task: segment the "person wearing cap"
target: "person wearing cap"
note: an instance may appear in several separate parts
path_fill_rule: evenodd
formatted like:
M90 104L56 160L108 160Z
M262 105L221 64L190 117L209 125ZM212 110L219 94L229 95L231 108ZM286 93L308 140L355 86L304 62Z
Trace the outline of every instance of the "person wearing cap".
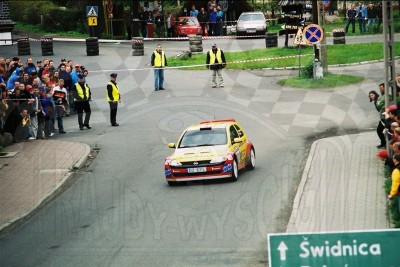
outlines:
M218 81L219 87L224 87L224 83L222 75L222 69L226 67L226 62L224 54L222 50L218 48L215 42L212 46L211 50L207 53L206 65L208 69L212 70L212 88L215 88L217 85L217 74L218 76Z
M78 77L78 81L73 87L73 94L75 105L76 110L78 114L78 121L80 130L84 130L84 127L88 128L86 129L91 129L90 125L89 127L89 122L91 114L91 110L89 102L91 99L91 91L88 85L84 82L83 78L84 78L82 74L78 74L77 77ZM85 118L83 122L83 119L83 112L85 112Z
M167 65L167 60L165 54L165 53L162 49L162 48L161 44L158 44L156 50L152 53L151 60L151 64L154 68L154 72L155 84L154 82L155 91L161 90L165 90L163 86L164 80L164 69Z
M118 86L116 81L117 77L117 73L114 73L110 74L111 79L109 83L107 85L107 100L109 104L110 108L110 118L111 126L115 127L120 125L116 122L117 108L118 110L118 103L121 103L121 98Z

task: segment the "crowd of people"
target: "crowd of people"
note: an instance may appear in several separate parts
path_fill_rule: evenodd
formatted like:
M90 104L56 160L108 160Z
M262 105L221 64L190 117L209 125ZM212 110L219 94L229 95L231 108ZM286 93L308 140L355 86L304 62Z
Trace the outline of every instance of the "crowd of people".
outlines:
M385 165L389 170L392 175L392 180L391 189L387 197L389 200L397 196L398 200L398 207L400 212L400 95L395 99L391 96L389 96L390 101L394 100L398 105L394 104L385 109L385 83L380 83L379 88L380 94L373 90L369 92L370 103L371 101L380 115L380 119L377 128L377 134L380 140L380 144L376 147L381 149L377 154L378 157L385 161ZM400 92L400 73L397 77L397 92ZM385 149L388 144L389 152ZM389 140L387 145L386 140Z
M357 8L353 3L348 11L347 9L347 19L345 27L345 32L348 33L349 26L352 25L352 33L355 33L355 26L357 20L359 28L361 34L373 32L379 30L382 22L382 3L375 5L371 2L366 6L363 2L359 2Z
M88 70L70 60L61 59L60 63L56 66L53 60L45 59L34 62L32 58L27 58L25 65L20 57L7 58L7 59L0 57L0 87L1 93L0 104L0 133L3 134L6 132L12 134L14 142L19 142L31 139L46 139L53 136L57 133L62 134L66 133L63 126L63 117L78 113L78 117L82 117L82 111L78 110L82 102L89 101L91 96L79 92L84 91L81 87L87 88L86 79L88 75ZM89 129L88 119L79 124L81 130L85 127ZM90 110L84 110L85 114L90 116Z
M200 8L200 12L194 4L189 11L184 7L179 14L172 14L171 12L167 13L166 18L159 10L151 11L146 11L142 9L139 15L139 19L141 23L141 33L143 37L151 37L154 33L154 27L152 32L148 32L152 30L148 26L149 23L155 25L155 30L158 38L169 37L176 37L175 27L178 22L177 18L181 16L188 16L197 18L203 30L203 35L214 36L223 36L224 13L221 6L217 5L216 0L210 0L206 6Z

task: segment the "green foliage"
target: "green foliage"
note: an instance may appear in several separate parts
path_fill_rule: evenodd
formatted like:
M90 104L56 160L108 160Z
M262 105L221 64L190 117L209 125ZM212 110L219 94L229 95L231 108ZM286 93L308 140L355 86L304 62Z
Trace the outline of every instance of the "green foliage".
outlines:
M310 79L313 78L313 63L312 61L308 63L301 69L301 77L306 79Z
M326 73L322 79L316 79L310 78L298 77L294 77L286 79L281 80L277 83L283 86L288 86L307 89L312 89L331 88L344 86L346 85L358 83L365 78L360 77L345 75L334 74L330 73ZM312 76L312 71L311 74Z

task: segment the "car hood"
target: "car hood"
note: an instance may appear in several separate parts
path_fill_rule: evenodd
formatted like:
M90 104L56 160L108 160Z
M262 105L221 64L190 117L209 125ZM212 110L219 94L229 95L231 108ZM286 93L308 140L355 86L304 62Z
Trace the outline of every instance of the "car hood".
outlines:
M263 21L238 21L237 24L237 26L244 27L250 27L265 26L265 22Z
M195 161L210 160L215 157L220 156L224 156L227 154L228 150L226 145L221 145L217 146L204 146L198 147L184 148L180 148L176 149L174 153L170 158L175 159L181 162L190 161Z

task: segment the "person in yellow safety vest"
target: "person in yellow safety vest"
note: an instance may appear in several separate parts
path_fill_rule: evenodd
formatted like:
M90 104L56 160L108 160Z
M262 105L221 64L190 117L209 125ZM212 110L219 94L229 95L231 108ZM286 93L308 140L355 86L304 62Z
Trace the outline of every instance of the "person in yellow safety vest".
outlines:
M399 153L395 153L393 156L393 161L395 165L395 167L392 173L391 182L391 188L389 193L387 197L388 200L390 200L397 195L398 201L398 208L400 212L400 164L400 155Z
M86 129L91 129L91 126L89 126L89 122L91 114L91 110L89 102L91 99L91 91L87 84L83 80L84 78L82 74L78 74L78 81L73 87L73 95L75 104L75 108L78 114L78 121L80 130L84 130L84 127L88 128ZM85 112L85 118L83 122L83 119L83 112Z
M164 67L169 66L167 65L167 61L164 50L163 52L161 44L158 44L156 50L152 53L151 60L151 64L154 68L154 72L155 84L154 82L155 91L161 90L165 90L163 86L164 80Z
M110 118L111 126L112 126L116 127L120 125L116 122L117 108L118 110L118 103L121 103L121 98L118 86L116 81L117 77L117 73L112 73L111 75L110 73L111 80L107 85L107 101L109 102L110 110Z
M212 46L212 48L207 54L206 64L208 69L212 70L212 88L218 87L217 86L217 74L218 76L218 81L219 87L224 87L224 83L222 75L222 69L226 67L226 62L224 54L222 50L218 48L215 42Z

